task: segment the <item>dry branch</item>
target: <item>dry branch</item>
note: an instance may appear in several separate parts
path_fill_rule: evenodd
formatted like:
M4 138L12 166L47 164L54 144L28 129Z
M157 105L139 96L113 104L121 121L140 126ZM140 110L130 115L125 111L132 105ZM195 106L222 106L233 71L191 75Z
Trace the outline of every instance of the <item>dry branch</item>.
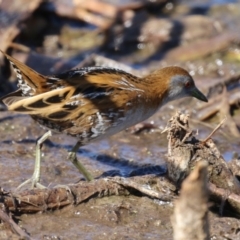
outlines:
M16 234L16 235L20 237L20 239L29 240L33 239L26 233L14 222L12 218L9 217L7 213L0 209L0 219L11 228L12 232Z
M211 183L209 183L209 187L210 199L214 201L215 202L222 203L220 204L224 203L225 206L229 206L233 209L234 209L235 214L240 214L240 196L236 194L232 193L225 189L216 187L216 185ZM221 216L223 213L223 211L221 211Z
M217 147L214 143L212 139L208 137L203 141L198 140L194 135L193 131L189 127L188 120L188 116L180 113L178 113L173 117L171 118L166 129L168 132L169 145L168 150L168 162L167 160L169 178L179 186L180 186L185 177L189 175L191 171L195 168L197 163L203 160L208 161L208 180L211 187L210 190L210 197L218 202L227 201L228 205L237 212L240 213L240 199L238 196L240 192L240 184L238 180L229 168L228 165L221 155ZM214 134L210 134L211 138Z
M195 168L192 172L185 180L182 185L181 192L180 196L175 205L173 219L172 218L174 233L174 240L183 240L188 239L203 240L210 239L209 235L208 212L208 200L207 177L207 162L199 162Z
M194 136L193 132L189 127L188 120L188 116L180 113L178 113L173 117L171 118L169 122L167 127L169 143L168 152L168 159L167 163L168 167L168 174L171 180L179 186L182 182L195 166L197 162L204 160L208 162L209 166L208 167L209 181L213 183L218 187L222 188L227 189L231 192L238 194L240 193L240 184L236 178L229 169L227 164L221 155L213 141L209 138L204 141L200 141Z
M24 213L29 213L44 212L50 210L59 209L69 205L77 205L94 197L101 197L115 195L124 195L134 194L137 192L149 197L158 199L164 201L171 201L173 197L173 193L170 189L174 189L173 187L166 178L152 175L146 175L144 176L127 178L119 177L97 179L90 182L83 181L77 184L73 184L64 186L58 186L55 188L26 190L18 194L4 193L0 194L0 202L4 203L6 207L9 211L21 214ZM162 185L161 190L159 190L159 185Z
M189 127L188 120L188 116L178 113L170 120L167 128L169 141L168 158L168 175L173 183L170 183L168 178L152 175L138 176L125 178L121 177L94 179L96 180L89 182L83 182L66 186L61 186L50 189L36 189L23 191L18 194L0 193L0 202L4 203L6 207L9 211L21 214L30 212L32 213L57 209L62 208L68 205L76 205L95 197L99 197L115 195L126 195L140 193L151 198L159 199L163 201L170 201L175 197L176 187L172 184L179 186L195 167L197 163L203 160L208 161L208 179L210 183L214 184L219 191L210 190L212 199L217 199L217 202L224 200L228 200L228 197L232 197L234 200L229 199L228 203L238 212L240 212L240 199L233 197L240 193L240 187L237 178L232 174L213 141L209 138L205 141L199 141L194 137L194 133Z

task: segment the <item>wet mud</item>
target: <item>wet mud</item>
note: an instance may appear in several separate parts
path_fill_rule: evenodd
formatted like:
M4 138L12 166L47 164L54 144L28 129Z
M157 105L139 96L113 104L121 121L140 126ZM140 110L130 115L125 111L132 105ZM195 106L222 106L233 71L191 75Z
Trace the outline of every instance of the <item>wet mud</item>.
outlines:
M123 177L152 175L159 177L166 174L168 146L167 133L161 133L169 120L178 110L190 114L190 125L198 134L198 139L205 139L221 120L228 114L229 121L218 131L212 137L223 158L228 162L234 159L239 163L240 149L239 131L240 127L239 94L239 64L239 3L220 5L202 4L201 0L193 3L182 1L166 19L153 18L149 19L147 14L154 12L151 8L132 5L128 6L128 11L121 19L126 25L114 21L109 23L109 17L102 13L104 20L88 23L98 26L92 33L92 25L82 31L81 26L85 26L81 21L79 34L75 28L70 27L69 20L64 18L71 16L70 6L62 12L63 1L56 1L57 21L63 17L65 26L58 33L49 31L40 46L35 46L36 53L32 54L22 46L28 35L40 34L33 31L22 33L15 43L13 39L21 32L16 25L4 26L9 32L6 39L0 40L0 48L5 51L10 47L24 51L20 54L13 51L13 56L18 58L36 70L44 74L60 72L78 65L83 66L88 60L90 65L103 65L106 57L110 66L117 63L107 58L118 61L121 68L138 75L143 75L161 66L170 65L179 65L187 69L193 76L197 85L210 99L208 106L194 99L183 99L169 104L160 109L155 115L146 121L147 127L137 131L130 129L103 140L84 146L78 151L77 157L96 178L119 176ZM128 239L173 239L172 215L177 194L173 188L175 195L171 201L160 201L137 192L125 194L100 196L95 195L76 205L72 205L34 213L14 214L14 221L30 235L32 239L91 239L96 240L107 239L111 240ZM1 105L0 120L0 188L15 194L17 186L32 176L34 165L36 141L46 132L28 116L9 112ZM41 184L49 188L60 185L78 183L85 180L67 158L68 152L76 142L76 139L56 133L42 145ZM240 239L239 231L240 227L239 215L230 211L220 204L216 206L210 202L209 222L211 239ZM5 78L5 69L1 74L1 96L16 89L16 77ZM0 222L0 239L20 239L11 228ZM36 1L27 9L20 9L25 13L17 17L17 23L28 17L37 7L40 1ZM32 20L41 29L45 29L47 25L46 20L42 21L39 13ZM103 36L103 30L109 27L107 40ZM127 27L128 21L133 21L135 28ZM47 4L40 9L49 12L49 5ZM94 57L95 63L89 60L85 55ZM167 15L172 5L164 10ZM26 26L31 26L31 17ZM84 44L79 44L84 38ZM43 54L39 54L39 47ZM225 86L227 94L223 92ZM157 31L162 28L166 31ZM173 34L172 29L178 33ZM149 128L149 123L154 126ZM70 61L65 60L70 57Z

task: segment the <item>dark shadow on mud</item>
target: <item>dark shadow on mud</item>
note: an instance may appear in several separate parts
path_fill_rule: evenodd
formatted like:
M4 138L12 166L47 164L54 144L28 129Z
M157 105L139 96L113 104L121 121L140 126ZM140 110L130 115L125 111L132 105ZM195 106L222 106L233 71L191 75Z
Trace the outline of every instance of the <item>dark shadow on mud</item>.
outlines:
M138 161L133 162L123 158L118 158L111 156L107 154L99 154L86 149L81 148L78 151L79 158L83 157L87 157L88 159L102 163L102 164L116 168L120 168L111 170L105 172L97 178L118 176L125 177L142 176L151 174L162 175L166 173L166 166L162 165L142 164L142 165L137 162ZM50 148L59 148L59 149L63 148L71 151L72 145L68 145L56 144L51 141L52 140L47 139L44 143L46 145ZM37 142L37 138L36 140L32 139L24 139L20 141L15 141L16 143L21 144L33 144ZM0 143L8 144L12 144L12 140L5 140Z
M1 118L0 119L0 123L6 121L12 120L16 118L25 117L23 118L29 117L27 115L19 114L14 114L14 115Z

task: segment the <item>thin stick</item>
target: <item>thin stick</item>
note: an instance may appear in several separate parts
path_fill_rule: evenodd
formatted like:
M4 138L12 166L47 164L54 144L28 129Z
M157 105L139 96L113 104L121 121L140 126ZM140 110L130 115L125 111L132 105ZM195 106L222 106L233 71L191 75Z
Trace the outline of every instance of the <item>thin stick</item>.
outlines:
M217 126L208 136L208 137L203 140L202 143L205 144L213 135L223 124L226 120L227 118L226 116Z
M21 239L31 240L32 238L23 230L14 222L12 218L10 218L6 212L1 209L0 210L0 219L4 222L9 225L9 226L12 230L15 233L19 236L20 236Z

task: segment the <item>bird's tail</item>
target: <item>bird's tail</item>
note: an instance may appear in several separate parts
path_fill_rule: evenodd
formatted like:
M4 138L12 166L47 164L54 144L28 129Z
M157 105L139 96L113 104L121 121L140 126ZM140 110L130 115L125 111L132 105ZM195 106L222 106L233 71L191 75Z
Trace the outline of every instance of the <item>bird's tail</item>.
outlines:
M17 75L18 82L18 86L22 96L32 96L37 95L41 93L49 91L49 84L47 84L47 77L40 74L21 62L0 50L6 57L8 59Z

